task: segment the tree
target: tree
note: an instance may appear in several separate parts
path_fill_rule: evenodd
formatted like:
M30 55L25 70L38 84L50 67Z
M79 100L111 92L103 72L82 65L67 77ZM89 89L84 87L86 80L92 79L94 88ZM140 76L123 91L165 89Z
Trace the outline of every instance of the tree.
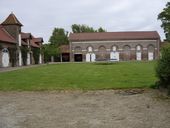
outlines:
M49 40L50 43L57 46L58 47L63 44L68 44L69 40L68 42L68 32L67 32L62 28L54 28L52 35Z
M42 51L44 55L45 62L51 61L50 60L50 58L54 56L57 56L59 53L59 49L56 45L52 44L44 44L42 47Z
M161 26L164 30L167 42L168 41L170 41L170 3L169 1L166 5L166 9L165 7L162 12L158 15L158 19L162 21L162 25Z
M169 90L169 94L170 92L170 44L169 44L167 45L166 45L162 48L161 53L161 57L158 61L157 67L156 68L156 72L157 76L159 79L159 84L157 85L168 88Z
M98 32L106 32L106 30L104 30L101 26L98 30Z
M72 32L75 33L80 33L93 32L91 33L96 32L106 32L106 30L104 30L101 26L100 28L96 30L92 27L87 26L89 25L83 25L85 24L82 25L78 24L74 24L70 27L72 28Z

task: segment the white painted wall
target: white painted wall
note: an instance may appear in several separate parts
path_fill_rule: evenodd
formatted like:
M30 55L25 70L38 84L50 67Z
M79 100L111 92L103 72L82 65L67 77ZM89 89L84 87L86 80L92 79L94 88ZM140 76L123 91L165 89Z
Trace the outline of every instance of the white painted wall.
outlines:
M142 61L142 53L140 52L136 52L136 60L140 61L141 59Z
M148 60L152 61L154 58L154 53L152 52L148 52Z
M96 58L96 56L93 52L91 55L91 62L95 62Z
M87 53L86 56L86 62L90 62L90 53Z
M114 59L119 61L119 52L111 52L110 55L110 59Z

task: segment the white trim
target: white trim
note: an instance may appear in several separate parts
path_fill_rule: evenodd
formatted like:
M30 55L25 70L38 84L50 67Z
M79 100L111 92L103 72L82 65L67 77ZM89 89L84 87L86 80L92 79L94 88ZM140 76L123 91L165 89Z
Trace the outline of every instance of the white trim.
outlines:
M19 34L18 37L18 42L19 44L17 45L21 46L21 34Z
M154 42L158 40L116 40L114 41L83 41L79 42L81 41L75 42L70 42L73 44L86 43L107 43L120 42L144 42L153 41Z
M22 53L20 49L19 52L19 66L22 66Z

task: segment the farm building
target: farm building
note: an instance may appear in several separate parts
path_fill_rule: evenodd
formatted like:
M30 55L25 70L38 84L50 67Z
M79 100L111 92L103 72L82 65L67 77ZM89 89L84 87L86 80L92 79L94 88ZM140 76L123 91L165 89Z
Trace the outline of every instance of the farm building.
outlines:
M92 33L71 33L69 36L70 45L69 43L70 55L70 61L75 62L86 62L105 61L122 61L139 60L137 61L146 60L154 60L159 58L160 41L160 37L158 33L155 31L135 31L131 32L112 32Z
M43 38L36 38L30 33L26 33L22 32L22 26L23 26L13 13L11 13L6 19L5 21L0 24L0 67L8 67L13 66L11 67L18 66L34 64L42 63L42 55L40 54L40 50L43 42Z

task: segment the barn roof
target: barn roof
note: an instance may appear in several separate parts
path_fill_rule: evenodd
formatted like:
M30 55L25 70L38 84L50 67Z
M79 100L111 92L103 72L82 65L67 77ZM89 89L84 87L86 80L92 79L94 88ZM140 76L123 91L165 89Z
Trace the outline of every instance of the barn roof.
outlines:
M11 43L16 43L16 40L4 29L2 25L0 25L0 41Z
M21 34L21 38L24 39L32 39L32 37L31 33L26 33L22 32Z
M72 41L96 41L113 40L141 40L156 39L160 39L160 37L157 31L133 31L129 32L104 32L98 33L100 32L96 33L71 33L69 36L69 40Z
M31 39L31 46L36 48L40 48L42 43L43 43L43 38L39 38L41 37L37 38L33 37L33 39Z

